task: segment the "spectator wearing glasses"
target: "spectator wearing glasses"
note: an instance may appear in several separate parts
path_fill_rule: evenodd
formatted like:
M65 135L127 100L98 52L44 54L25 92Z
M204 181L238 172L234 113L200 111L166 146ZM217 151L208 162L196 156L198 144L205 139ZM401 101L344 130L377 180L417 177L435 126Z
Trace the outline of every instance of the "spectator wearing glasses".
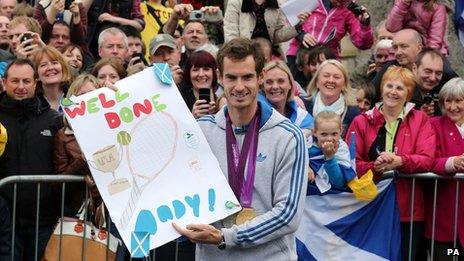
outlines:
M128 53L128 41L127 37L124 32L119 29L114 27L111 27L106 29L101 32L98 38L98 53L101 58L119 57L122 61L126 61Z

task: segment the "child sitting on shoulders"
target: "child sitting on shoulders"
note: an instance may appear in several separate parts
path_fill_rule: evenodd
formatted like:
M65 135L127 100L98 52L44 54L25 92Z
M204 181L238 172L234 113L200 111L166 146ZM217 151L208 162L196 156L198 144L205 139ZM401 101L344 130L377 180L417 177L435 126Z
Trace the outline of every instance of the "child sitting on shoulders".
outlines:
M340 190L348 190L347 183L355 178L356 174L351 162L349 150L347 145L341 138L342 126L340 117L334 111L322 111L314 118L314 129L312 139L309 140L310 167L315 174L315 183L322 194L332 188Z

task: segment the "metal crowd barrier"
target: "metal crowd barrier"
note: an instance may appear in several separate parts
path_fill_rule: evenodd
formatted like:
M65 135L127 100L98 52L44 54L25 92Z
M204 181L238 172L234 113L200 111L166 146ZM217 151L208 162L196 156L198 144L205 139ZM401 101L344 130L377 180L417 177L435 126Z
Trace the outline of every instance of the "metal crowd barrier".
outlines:
M434 261L434 248L436 217L436 205L438 185L438 180L456 180L455 200L454 213L454 221L453 248L456 249L458 248L457 231L458 207L459 203L459 185L461 180L464 180L464 173L458 173L453 176L443 176L430 172L425 173L407 174L402 174L392 171L391 171L384 174L383 178L388 178L392 177L412 179L412 185L410 213L409 242L409 247L408 251L409 253L408 260L411 261L412 249L413 227L414 209L415 195L415 191L416 179L434 180L433 204L432 223L432 232L430 250L430 260ZM453 256L452 259L454 260L458 260L458 256ZM464 252L459 254L464 255Z
M29 183L37 183L37 197L36 201L37 207L36 211L35 240L34 238L35 245L35 249L34 256L36 261L38 260L38 237L39 225L40 203L40 188L42 183L62 183L61 208L61 218L64 214L64 202L66 183L77 182L84 182L84 176L64 175L52 175L25 175L11 176L0 180L0 189L5 186L12 184L13 188L12 204L12 208L11 210L12 214L11 243L11 260L14 261L15 255L15 248L16 226L16 214L17 196L18 184ZM86 193L87 196L87 190Z
M16 224L16 212L18 184L31 183L36 183L37 185L36 213L35 228L35 239L34 237L35 247L34 256L36 261L42 259L38 255L38 235L40 220L39 221L40 207L40 188L42 183L62 183L61 188L61 210L60 215L62 219L64 216L66 185L68 183L81 183L84 187L84 177L75 175L59 175L52 174L48 175L23 175L11 176L6 178L0 179L0 189L8 185L13 185L12 207L11 212L12 216L11 241L11 261L15 261L15 242L16 230L15 232ZM174 258L175 261L178 261L179 243L176 239ZM80 260L86 261L85 252L85 245L83 240L82 252ZM143 260L156 260L155 251L151 251L150 256ZM85 186L85 200L87 200L88 192L87 186ZM106 232L111 233L111 227L109 224ZM85 236L85 223L84 221L84 238ZM61 238L60 240L60 252L61 250ZM57 256L61 259L61 253ZM108 235L107 240L111 239ZM87 217L87 212L85 212L85 216ZM110 245L108 241L106 245ZM4 244L1 241L0 244ZM117 258L116 261L120 261ZM62 233L62 228L60 230Z
M20 175L18 176L11 176L0 180L0 189L4 186L12 184L13 186L12 226L11 247L11 260L14 261L14 257L16 216L16 211L17 187L18 183L37 183L37 198L36 202L37 206L36 214L35 239L35 260L38 260L37 254L38 244L39 215L40 211L40 185L43 183L62 183L61 204L61 218L64 214L65 189L67 183L76 182L83 183L84 179L82 176L66 175ZM464 173L460 173L453 176L442 176L431 173L405 174L399 174L392 171L384 174L383 178L391 178L391 177L412 179L412 193L410 214L411 218L410 221L409 256L408 260L411 260L413 229L414 200L416 179L434 180L433 215L432 236L431 240L430 253L431 260L433 260L434 254L435 225L436 217L436 204L438 184L438 180L456 180L455 202L454 211L454 236L453 247L458 249L457 230L458 207L459 201L459 185L461 180L464 180ZM175 260L178 260L178 242L176 246ZM149 259L154 260L155 258L153 253ZM452 260L458 260L455 255ZM82 260L84 260L84 253L82 253ZM87 187L86 189L86 198L88 194ZM463 255L464 253L459 253Z

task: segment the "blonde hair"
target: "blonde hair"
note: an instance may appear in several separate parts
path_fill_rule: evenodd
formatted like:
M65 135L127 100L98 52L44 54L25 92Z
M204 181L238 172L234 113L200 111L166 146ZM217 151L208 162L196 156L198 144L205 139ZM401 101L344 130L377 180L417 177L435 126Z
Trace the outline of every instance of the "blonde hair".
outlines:
M73 82L70 86L66 95L67 98L69 98L74 95L76 95L79 91L80 88L87 82L88 82L92 83L95 87L96 89L100 88L98 81L98 79L94 76L90 74L86 73L79 75Z
M382 95L383 91L383 88L386 82L392 80L398 80L402 82L405 86L406 87L408 92L407 97L407 101L411 100L413 95L416 83L414 75L409 69L402 67L393 65L388 68L384 74L381 80L381 85L380 91Z
M344 77L345 83L345 87L341 89L344 96L345 104L348 106L352 106L357 105L354 90L351 88L348 73L346 69L343 64L338 61L334 59L330 59L321 63L307 87L308 99L313 98L318 91L318 87L316 85L319 77L323 68L329 64L334 66L338 68L342 73Z
M336 122L339 126L341 129L342 127L341 117L338 114L333 111L326 110L318 113L314 119L314 130L317 130L317 126L322 122Z
M288 92L286 102L290 101L294 99L294 91L296 87L295 84L292 74L289 68L286 63L280 60L276 60L266 63L263 69L264 74L273 69L277 68L285 72L288 78L291 88ZM261 85L260 88L263 89L263 85Z
M34 8L29 4L28 3L23 1L24 2L18 3L17 3L13 10L13 17L20 16L25 16L32 17L33 15Z
M19 25L19 24L23 24L26 28L27 30L38 34L41 36L42 34L42 28L39 22L35 19L31 17L25 16L16 16L11 20L10 24L10 28L13 28Z

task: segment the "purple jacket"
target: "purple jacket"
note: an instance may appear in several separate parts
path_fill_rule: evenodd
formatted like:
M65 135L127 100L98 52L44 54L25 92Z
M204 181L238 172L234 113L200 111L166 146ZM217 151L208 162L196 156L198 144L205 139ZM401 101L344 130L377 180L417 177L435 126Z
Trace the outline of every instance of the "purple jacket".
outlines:
M352 43L358 48L362 50L366 50L370 48L374 41L373 31L371 26L362 25L352 12L345 7L341 7L333 8L329 11L325 10L322 0L319 0L319 5L311 14L307 20L303 23L302 28L304 32L309 33L315 37L318 43L324 43L328 39L332 29L335 29L335 34L332 40L328 41L327 46L332 48L338 58L340 55L340 42L347 32L349 33ZM300 45L300 43L295 37L291 42L288 50L287 55L291 56L295 56Z
M438 49L443 55L448 55L448 45L445 39L445 33L446 33L448 17L445 5L434 3L433 7L431 11L426 11L424 8L424 3L419 1L414 1L410 4L405 4L403 0L396 0L394 5L389 14L386 23L386 29L391 32L396 32L405 28L410 28L416 30L421 35L423 43L427 47Z

